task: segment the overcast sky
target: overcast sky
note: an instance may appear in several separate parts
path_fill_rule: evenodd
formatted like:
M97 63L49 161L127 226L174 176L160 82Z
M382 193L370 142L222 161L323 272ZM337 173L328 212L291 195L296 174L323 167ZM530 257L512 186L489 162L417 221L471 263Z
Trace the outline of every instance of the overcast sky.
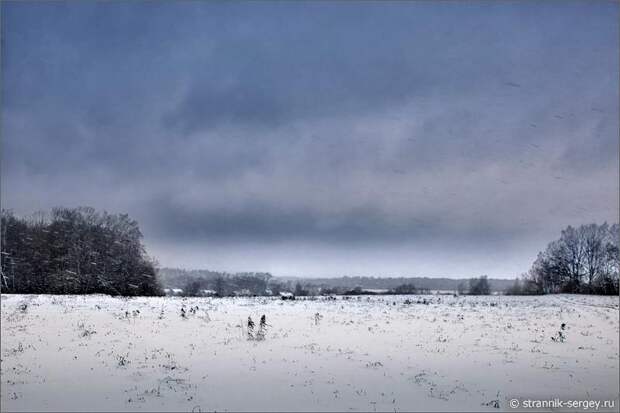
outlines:
M185 1L77 2L2 2L2 206L23 215L55 206L86 205L111 212L126 212L140 222L149 253L162 265L234 271L257 270L287 275L515 276L527 270L538 252L567 225L619 220L618 124L618 6L618 2L366 2L197 2Z

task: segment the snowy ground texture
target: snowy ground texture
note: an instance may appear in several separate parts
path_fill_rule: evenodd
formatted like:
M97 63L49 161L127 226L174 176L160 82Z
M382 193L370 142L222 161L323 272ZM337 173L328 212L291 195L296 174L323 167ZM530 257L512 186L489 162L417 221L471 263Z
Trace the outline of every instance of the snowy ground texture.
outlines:
M452 411L509 410L508 402L512 397L584 399L617 399L619 382L619 313L617 297L572 296L514 297L390 296L289 301L261 298L142 298L126 299L103 296L45 296L3 295L1 299L1 402L3 411L111 411L115 410L222 411L412 411L421 410ZM248 315L257 323L264 313L269 326L265 341L248 341L244 330ZM180 317L183 305L188 317Z

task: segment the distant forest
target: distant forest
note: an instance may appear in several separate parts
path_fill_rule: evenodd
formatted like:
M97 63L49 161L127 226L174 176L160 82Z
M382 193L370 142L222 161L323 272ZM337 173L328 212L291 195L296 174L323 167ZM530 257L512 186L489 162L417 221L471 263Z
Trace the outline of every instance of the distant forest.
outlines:
M274 294L281 292L291 292L297 295L386 293L399 294L423 293L434 291L440 291L466 293L476 289L479 281L484 279L485 286L482 290L488 293L505 291L514 285L515 280L477 278L473 280L467 279L459 279L416 277L351 277L317 278L275 277L268 273L230 273L205 270L186 270L174 268L163 268L158 271L163 288L171 289L181 289L183 295L200 295L202 290L209 290L221 296L230 295L244 291L254 295L266 295L265 290Z
M265 272L226 273L206 270L158 269L146 253L138 223L125 214L100 213L89 207L55 208L49 213L39 213L26 218L17 217L9 211L2 210L0 233L1 248L0 257L0 288L3 293L104 294L128 296L173 294L190 296L211 295L221 296L242 295L277 295L281 292L291 292L298 296L326 294L407 294L437 291L457 292L461 294L489 294L495 292L514 294L579 293L596 294L618 294L618 285L620 261L619 244L620 233L618 224L590 224L575 228L568 226L561 234L559 239L550 243L538 256L528 273L515 280L481 278L463 279L417 277L358 277L312 278L277 277Z
M418 277L359 277L343 276L345 277L327 278L309 278L301 280L304 284L316 286L322 286L330 288L341 288L352 289L358 286L367 289L394 289L402 285L413 284L418 290L465 291L469 288L469 279L438 278ZM496 292L503 291L510 287L514 283L514 279L488 279L490 290Z
M262 272L229 273L205 270L187 270L172 268L163 268L158 271L159 278L162 286L166 289L178 289L182 290L182 295L191 296L204 295L203 290L209 290L218 296L229 296L237 294L264 296L271 286L273 294L278 294L282 289L278 288L279 284L274 280L271 274Z

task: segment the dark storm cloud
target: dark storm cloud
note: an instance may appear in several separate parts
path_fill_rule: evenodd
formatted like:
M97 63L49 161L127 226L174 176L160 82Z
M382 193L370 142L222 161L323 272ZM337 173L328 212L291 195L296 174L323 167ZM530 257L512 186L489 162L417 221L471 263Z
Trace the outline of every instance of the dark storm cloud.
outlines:
M523 271L541 243L567 224L618 219L618 5L612 2L514 3L391 3L283 2L211 3L191 2L3 2L2 7L2 204L23 214L56 205L86 205L128 212L140 220L149 245L169 263L177 263L166 250L223 241L232 252L236 243L311 243L317 251L332 248L334 256L348 245L371 245L379 251L405 245L450 249L466 244L473 260L533 245L508 267L492 263L489 272ZM428 257L418 268L461 269ZM201 257L199 252L191 257L196 266L210 266ZM325 269L345 270L325 259ZM376 269L387 263L385 258L377 258Z
M162 232L180 239L195 240L213 239L218 240L242 239L260 234L264 241L286 241L304 239L320 239L327 242L340 241L352 242L361 241L368 237L379 238L403 236L412 236L408 232L409 228L392 226L385 222L385 217L381 212L367 209L353 210L342 216L331 216L329 220L322 215L310 209L298 210L279 210L272 205L249 205L240 210L220 209L206 211L187 209L177 205L168 205L162 208L160 203L159 217L164 218ZM179 214L180 209L184 212Z

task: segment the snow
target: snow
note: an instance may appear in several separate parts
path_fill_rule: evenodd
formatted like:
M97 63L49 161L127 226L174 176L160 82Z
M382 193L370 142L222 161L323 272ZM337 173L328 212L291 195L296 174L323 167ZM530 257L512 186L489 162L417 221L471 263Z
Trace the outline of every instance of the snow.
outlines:
M409 411L414 410L495 411L494 401L505 411L511 397L617 399L619 382L618 298L568 295L533 297L372 296L326 299L283 301L278 298L194 298L166 297L126 299L103 296L55 296L1 295L2 388L1 397L2 411L153 411L258 411ZM248 315L257 323L264 313L268 330L264 341L248 341L244 334ZM551 340L562 330L565 341Z
M377 294L383 294L388 292L388 289L362 289L363 292L365 292Z

